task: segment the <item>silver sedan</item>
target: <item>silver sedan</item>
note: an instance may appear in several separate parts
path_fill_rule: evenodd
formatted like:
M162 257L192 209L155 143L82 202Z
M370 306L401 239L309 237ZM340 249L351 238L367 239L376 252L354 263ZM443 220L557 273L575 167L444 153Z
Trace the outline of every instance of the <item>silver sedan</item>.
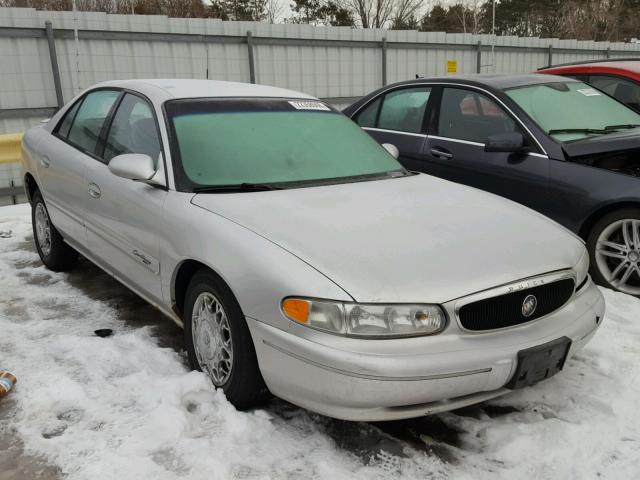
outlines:
M268 392L312 410L334 417L356 420L385 420L418 416L464 406L532 385L553 375L596 333L604 314L604 298L588 276L588 257L582 241L544 216L497 196L404 169L393 156L398 152L392 145L380 146L335 109L310 96L273 87L198 80L133 80L102 83L80 94L44 125L29 130L23 141L25 186L32 206L35 243L43 263L53 270L64 271L74 267L80 252L184 327L186 349L192 367L204 371L238 409L254 407Z

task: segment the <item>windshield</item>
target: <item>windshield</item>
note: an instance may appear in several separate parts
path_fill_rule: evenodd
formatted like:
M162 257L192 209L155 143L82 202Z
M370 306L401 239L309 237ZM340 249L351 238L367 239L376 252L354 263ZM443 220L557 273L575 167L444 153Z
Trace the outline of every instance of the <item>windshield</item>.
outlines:
M612 133L620 129L640 126L640 115L612 98L588 85L580 82L555 82L546 84L532 85L507 89L506 94L510 97L544 130L557 140L563 142L578 140L591 136Z
M404 169L391 155L348 118L317 101L273 99L199 99L168 102L166 108L176 145L180 184L187 189L208 186L268 184L286 184L290 182L302 182L307 183L376 178L405 174Z

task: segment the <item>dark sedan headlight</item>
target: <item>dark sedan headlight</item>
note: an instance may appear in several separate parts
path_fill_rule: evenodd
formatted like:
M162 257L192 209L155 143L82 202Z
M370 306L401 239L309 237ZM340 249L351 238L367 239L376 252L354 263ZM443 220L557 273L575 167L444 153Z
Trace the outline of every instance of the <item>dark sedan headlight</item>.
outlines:
M446 316L442 308L437 305L425 304L366 304L339 302L324 300L296 298L287 298L282 301L282 310L286 317L296 322L312 328L346 336L376 338L387 338L426 335L431 335L441 332L446 327Z

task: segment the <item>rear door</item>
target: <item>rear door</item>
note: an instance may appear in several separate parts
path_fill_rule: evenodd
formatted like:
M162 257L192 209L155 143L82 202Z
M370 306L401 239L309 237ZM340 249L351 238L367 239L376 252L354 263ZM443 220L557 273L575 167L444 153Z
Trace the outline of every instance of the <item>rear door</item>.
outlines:
M88 194L86 198L86 217L87 239L90 251L105 268L115 273L124 281L152 301L157 302L162 300L160 277L160 266L159 239L164 227L163 208L167 192L165 187L138 182L116 176L107 168L111 159L118 155L128 153L137 153L149 155L155 162L160 181L164 180L164 165L158 123L152 105L143 97L130 92L125 92L105 128L103 146L97 158L87 166L85 183Z
M424 120L431 91L431 87L425 86L403 87L389 91L372 101L354 117L355 121L376 140L380 143L390 143L396 146L400 152L399 160L406 168L415 169L421 161L423 145L426 138Z
M52 222L67 240L82 246L86 244L84 221L87 192L85 182L86 166L95 159L99 136L105 120L119 95L120 91L104 89L90 92L76 102L67 112L53 132L55 139L46 145L47 151L43 151L37 170L44 196Z
M423 160L421 171L497 194L543 211L549 205L546 201L549 175L549 159L541 151L530 135L514 117L492 97L479 90L462 87L444 86L439 94L440 100L432 126L433 133L428 136L423 149ZM484 147L489 135L520 131L531 153L519 153L485 152Z

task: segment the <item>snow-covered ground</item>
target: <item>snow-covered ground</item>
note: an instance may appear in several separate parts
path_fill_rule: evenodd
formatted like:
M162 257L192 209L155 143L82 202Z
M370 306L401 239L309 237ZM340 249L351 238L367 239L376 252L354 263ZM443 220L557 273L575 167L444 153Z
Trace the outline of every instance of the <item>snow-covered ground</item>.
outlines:
M604 325L591 343L570 362L563 372L550 380L490 402L450 413L406 421L374 424L342 422L315 415L278 400L250 413L238 413L201 373L188 371L181 347L181 331L144 302L85 260L72 274L56 274L43 268L32 245L29 206L0 207L0 365L18 376L17 388L0 402L0 479L55 478L88 479L284 479L469 478L541 479L640 478L640 300L606 290L607 312ZM96 328L113 328L116 335L105 339L93 335Z

